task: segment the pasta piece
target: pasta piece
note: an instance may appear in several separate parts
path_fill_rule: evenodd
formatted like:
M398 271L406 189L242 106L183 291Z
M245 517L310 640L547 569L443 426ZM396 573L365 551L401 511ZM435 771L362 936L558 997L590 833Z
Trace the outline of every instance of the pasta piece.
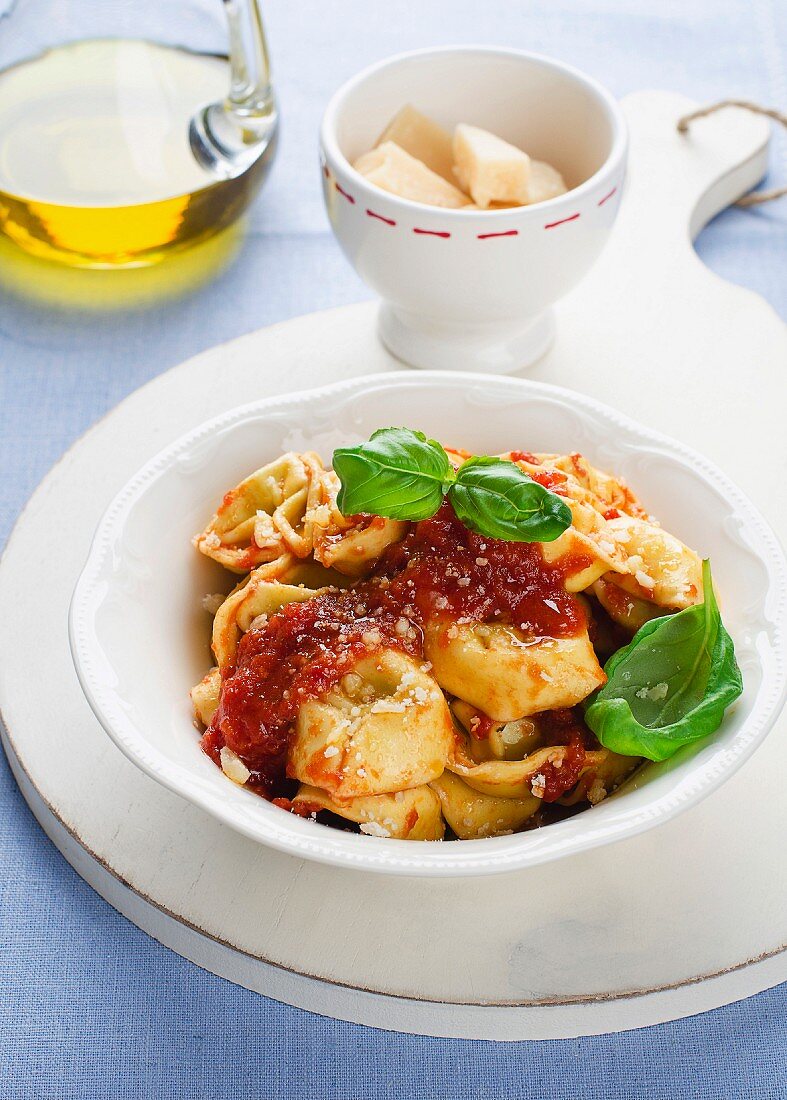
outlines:
M441 813L440 801L433 791L425 785L392 793L355 798L340 802L335 801L324 791L314 786L302 785L292 803L310 811L327 810L345 819L359 824L362 833L374 836L405 840L437 841L443 839L445 828Z
M622 572L626 570L626 555L610 533L608 523L598 511L587 503L569 499L573 522L559 537L551 542L542 544L542 553L545 563L565 563L565 589L570 592L581 592L609 571Z
M662 609L650 602L629 593L614 580L610 574L597 580L592 587L593 593L611 619L633 634L651 619L662 614Z
M280 560L280 567L275 571L271 570L271 565L260 567L267 579L280 581L285 584L310 588L314 590L323 590L327 588L344 588L350 585L350 578L310 558L306 559L295 559L291 557L286 561Z
M552 468L566 473L593 497L595 505L603 512L616 510L645 519L650 519L639 501L622 479L616 477L591 465L583 455L577 452L565 455L537 455L541 462Z
M559 494L590 505L606 518L610 518L618 511L646 519L650 518L636 497L622 480L591 465L583 455L576 452L567 455L513 451L500 456L515 462L533 478Z
M402 539L406 533L408 526L405 522L377 517L364 517L340 533L324 535L324 528L315 533L315 557L325 565L353 578L361 576L373 566L386 547Z
M288 760L288 774L303 782L326 790L338 801L412 788L428 782L442 772L453 744L453 727L446 700L432 678L411 658L392 648L358 660L336 688L320 698L307 700L300 708Z
M235 572L246 572L263 563L271 561L287 553L299 558L307 557L312 551L312 528L315 510L320 504L323 494L322 476L325 472L320 459L313 453L298 454L289 452L273 462L259 469L226 494L219 508L204 531L195 537L195 544L200 551Z
M477 763L472 757L467 740L463 735L457 735L453 756L447 765L448 770L458 776L475 791L497 798L521 798L529 794L538 793L538 780L546 766L550 765L559 770L570 757L570 746L561 745L542 747L521 760L493 760ZM587 752L580 775L599 764L606 749L599 752Z
M338 479L333 471L327 471L324 480L324 507L318 512L313 530L314 557L324 565L353 578L361 576L370 569L386 548L404 537L409 527L408 523L378 516L365 515L353 517L344 517L336 504L339 487Z
M470 736L470 750L473 758L479 762L489 759L521 759L540 744L542 737L536 721L528 717L509 722L494 721L462 700L456 699L451 705L451 711Z
M241 635L250 629L255 620L263 621L263 616L269 617L288 603L307 601L326 589L311 589L301 585L286 584L268 580L263 569L255 571L229 595L217 612L213 623L212 647L218 666L222 670L233 664Z
M563 638L528 638L517 628L500 624L463 624L438 620L427 625L425 632L425 654L432 664L435 678L443 689L477 708L497 721L508 722L545 710L574 706L605 682L605 677L586 632Z
M641 763L641 758L619 755L605 748L593 754L593 765L583 771L575 788L557 800L561 805L572 806L584 801L594 805L601 801L619 787Z
M579 568L567 573L566 589L573 592L584 590L608 572L620 575L615 582L632 595L678 611L701 599L701 561L696 554L655 524L622 481L590 465L582 455L525 455L513 452L518 464L537 480L546 481L553 490L566 497L572 512L573 524L556 540L541 546L545 561L553 563L562 560L579 563Z
M541 800L528 792L517 798L501 798L479 793L456 776L447 771L430 785L439 797L443 815L454 833L463 841L510 834L521 829L540 806Z
M682 610L702 600L702 565L700 557L675 537L654 524L627 515L609 522L609 528L618 543L627 554L628 574L614 577L615 583L631 594L666 608Z
M450 463L453 469L458 470L468 459L472 457L472 453L466 450L449 446L444 448Z
M189 693L194 707L195 715L202 724L207 727L210 723L218 706L221 686L221 677L219 667L214 667L206 675Z
M607 520L610 509L617 516L619 509L612 506L615 500L620 507L625 502L630 508L640 508L635 499L621 483L589 465L582 455L535 455L524 452L510 452L503 456L512 460L533 478L565 498L572 512L572 525L554 541L542 544L542 553L545 561L551 564L562 562L566 567L566 591L581 592L608 571L626 572L626 555L609 530Z

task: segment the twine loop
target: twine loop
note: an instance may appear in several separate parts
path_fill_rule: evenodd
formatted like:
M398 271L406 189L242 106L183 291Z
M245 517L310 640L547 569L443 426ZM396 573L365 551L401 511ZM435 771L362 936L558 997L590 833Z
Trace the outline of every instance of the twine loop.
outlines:
M708 116L720 110L731 107L744 109L771 119L787 128L787 115L777 109L764 107L750 101L734 99L727 99L698 109L680 118L677 123L677 131L683 134L687 133L691 122ZM752 192L738 200L735 205L745 207L759 205L782 197L787 196L787 186L762 191Z

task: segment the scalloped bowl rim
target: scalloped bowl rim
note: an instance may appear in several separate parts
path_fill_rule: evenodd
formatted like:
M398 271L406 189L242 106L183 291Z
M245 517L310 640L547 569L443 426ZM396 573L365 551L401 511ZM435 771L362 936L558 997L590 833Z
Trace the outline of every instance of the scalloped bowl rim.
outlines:
M464 876L507 872L558 859L639 834L678 815L712 793L748 760L772 727L787 697L787 561L775 534L754 504L715 464L682 443L652 429L584 394L547 383L462 372L422 372L416 375L404 372L367 375L309 390L266 398L237 406L198 425L161 450L132 477L107 508L98 524L84 568L77 581L69 610L69 641L79 683L98 721L125 756L155 780L245 836L289 854L345 868L417 876ZM593 808L543 829L502 837L451 843L408 842L342 832L292 815L227 782L240 795L254 802L241 805L192 783L187 769L172 762L156 749L128 717L113 686L97 672L93 657L96 648L95 615L107 591L100 578L109 554L122 538L124 519L149 488L181 456L205 436L248 419L289 408L314 406L329 398L351 398L392 387L418 389L426 386L470 388L475 382L486 389L511 389L553 399L652 445L726 498L758 539L757 557L767 572L771 614L761 625L770 627L772 667L766 667L750 714L720 764L718 758L699 767L692 759L680 765L681 781L672 791L621 814L606 829Z

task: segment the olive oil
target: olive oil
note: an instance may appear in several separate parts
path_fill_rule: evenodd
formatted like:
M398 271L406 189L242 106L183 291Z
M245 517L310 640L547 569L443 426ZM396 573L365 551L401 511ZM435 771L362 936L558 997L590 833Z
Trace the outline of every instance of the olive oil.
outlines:
M137 40L97 39L64 45L0 72L0 231L30 253L74 265L96 267L137 266L154 263L172 251L205 238L230 224L242 213L262 182L269 158L263 155L230 178L219 178L196 160L189 143L189 123L201 106L224 100L231 82L228 59Z

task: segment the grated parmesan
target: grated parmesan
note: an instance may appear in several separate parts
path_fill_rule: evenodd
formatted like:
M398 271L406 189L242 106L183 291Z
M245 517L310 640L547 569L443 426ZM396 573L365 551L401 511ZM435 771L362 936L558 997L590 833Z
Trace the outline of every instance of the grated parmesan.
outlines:
M392 699L380 699L371 706L370 713L400 713L404 712L406 705L405 701L399 701Z
M651 701L656 702L663 700L668 695L668 685L665 681L652 686L649 685L640 689L635 693L638 698L643 699L647 699Z
M251 775L251 773L237 754L225 745L220 751L220 761L222 770L227 777L235 783L242 786L247 782Z
M538 773L531 779L531 792L535 798L543 798L546 787L546 778L543 773Z

